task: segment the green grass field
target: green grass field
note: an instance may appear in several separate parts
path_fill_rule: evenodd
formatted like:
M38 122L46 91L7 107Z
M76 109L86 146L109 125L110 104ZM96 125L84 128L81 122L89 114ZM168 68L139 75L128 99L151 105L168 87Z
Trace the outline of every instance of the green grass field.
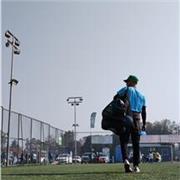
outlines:
M61 165L56 165L36 166L38 165L32 166L23 166L15 167L1 168L2 180L57 180L55 179L62 180L180 180L180 163L172 163L153 163L152 164L146 163L140 165L141 171L139 174L135 173L127 174L124 173L123 164L83 164Z

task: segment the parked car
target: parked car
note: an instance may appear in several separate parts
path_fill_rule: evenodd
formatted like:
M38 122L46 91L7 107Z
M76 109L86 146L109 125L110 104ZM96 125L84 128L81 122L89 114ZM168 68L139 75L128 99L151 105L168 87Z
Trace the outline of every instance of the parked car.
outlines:
M79 156L74 156L72 160L74 163L81 163L82 161L81 157Z
M110 161L109 156L105 154L101 153L99 153L98 158L98 162L101 163L109 163Z
M82 159L81 163L89 163L90 162L90 158L88 154L84 154L82 155Z
M48 163L48 157L44 156L42 156L40 160L40 162L46 164L44 163Z
M32 153L31 156L31 162L33 163L37 163L38 159L38 158L36 153Z
M95 153L94 152L90 153L92 152L87 152L82 155L82 159L81 163L96 163L97 161L97 157Z
M59 156L55 159L60 163L66 163L67 164L72 163L72 156L69 154L62 154L58 155Z

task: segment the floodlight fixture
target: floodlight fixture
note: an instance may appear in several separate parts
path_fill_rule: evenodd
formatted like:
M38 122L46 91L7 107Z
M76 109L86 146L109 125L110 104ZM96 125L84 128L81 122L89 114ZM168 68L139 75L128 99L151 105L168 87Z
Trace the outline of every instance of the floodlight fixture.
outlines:
M18 41L17 37L14 35L8 30L5 32L5 37L8 38L12 37L13 38L17 41Z
M14 54L19 55L20 54L20 50L18 49L19 50L14 50Z
M5 32L5 37L8 38L12 37L11 36L10 32L8 31Z
M75 127L76 126L80 126L78 124L74 124L71 126Z
M17 85L19 81L15 79L10 79L12 80L8 83L11 84Z
M16 46L20 46L20 41L16 40L15 39L15 44Z
M9 47L10 43L9 45L9 42L6 42L5 46L6 44L6 47Z
M14 35L8 30L6 31L9 35L14 37Z

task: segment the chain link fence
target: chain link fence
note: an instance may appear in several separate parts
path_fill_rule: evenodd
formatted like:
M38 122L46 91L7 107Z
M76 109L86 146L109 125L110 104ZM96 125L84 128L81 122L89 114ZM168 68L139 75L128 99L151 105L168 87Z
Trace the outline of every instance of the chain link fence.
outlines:
M49 124L27 116L13 111L11 113L10 129L9 136L9 164L23 163L42 163L49 162L54 160L57 154L64 152L63 139L64 131L54 127ZM8 110L2 107L1 108L1 163L4 164L6 163L6 159L8 131Z

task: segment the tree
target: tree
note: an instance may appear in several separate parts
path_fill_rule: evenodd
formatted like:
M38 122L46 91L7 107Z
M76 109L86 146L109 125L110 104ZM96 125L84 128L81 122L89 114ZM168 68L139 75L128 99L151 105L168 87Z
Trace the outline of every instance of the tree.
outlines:
M91 136L88 136L84 137L84 139L85 141L81 149L81 153L88 152L92 151L91 150Z
M177 122L173 121L170 126L170 130L172 134L180 134L180 125L179 125L175 123Z
M73 131L67 131L64 133L63 140L63 145L69 147L70 145L71 147L74 141L74 135Z
M75 150L75 143L74 132L72 131L67 131L64 133L63 140L63 144L64 148L70 152L71 150L74 154ZM81 144L80 142L76 140L77 146L77 154L79 154L81 150Z
M174 123L176 122L174 120L173 122L168 119L164 119L160 121L155 121L154 123L148 122L146 124L146 130L148 133L149 134L159 134L157 135L166 134L176 134L174 133L178 134L179 130L180 129L178 124Z

